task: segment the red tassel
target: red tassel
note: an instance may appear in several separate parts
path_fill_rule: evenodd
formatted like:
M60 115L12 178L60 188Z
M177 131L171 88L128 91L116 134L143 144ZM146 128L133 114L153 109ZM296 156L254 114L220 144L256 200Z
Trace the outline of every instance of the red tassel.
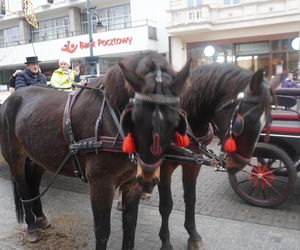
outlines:
M189 145L190 143L190 141L187 135L185 135L187 134L183 135L176 131L174 137L174 139L173 140L176 145L181 147L185 147Z
M224 151L227 153L234 153L236 150L236 144L233 138L231 137L233 136L231 136L227 138L224 144Z
M132 133L128 133L124 139L123 142L122 148L123 152L130 153L136 152L135 151L135 146L134 139L132 135Z

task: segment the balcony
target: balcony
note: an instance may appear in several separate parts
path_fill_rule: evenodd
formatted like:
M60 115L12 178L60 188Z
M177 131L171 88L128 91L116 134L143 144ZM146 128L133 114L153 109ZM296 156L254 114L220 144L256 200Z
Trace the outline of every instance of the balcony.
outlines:
M274 0L272 1L262 1L250 2L244 1L243 3L236 5L204 5L192 8L185 8L170 10L168 12L168 29L171 34L183 32L190 32L195 31L200 32L213 31L217 31L229 29L253 27L257 26L268 25L268 24L273 25L277 23L295 22L299 23L300 7L300 3L295 0Z

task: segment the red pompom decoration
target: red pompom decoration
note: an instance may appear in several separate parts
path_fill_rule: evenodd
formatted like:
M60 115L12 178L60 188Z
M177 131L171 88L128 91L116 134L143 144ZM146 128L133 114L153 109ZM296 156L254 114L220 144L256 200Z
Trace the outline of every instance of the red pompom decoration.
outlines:
M189 145L190 143L190 141L187 135L185 135L187 134L183 135L176 131L174 137L174 139L173 140L176 145L181 147L185 147Z
M123 142L122 148L123 152L130 153L136 152L135 151L135 144L134 139L132 135L132 133L128 133L124 139Z
M224 144L224 151L227 153L234 153L236 150L236 144L233 138L231 137L233 136L231 136L227 138Z

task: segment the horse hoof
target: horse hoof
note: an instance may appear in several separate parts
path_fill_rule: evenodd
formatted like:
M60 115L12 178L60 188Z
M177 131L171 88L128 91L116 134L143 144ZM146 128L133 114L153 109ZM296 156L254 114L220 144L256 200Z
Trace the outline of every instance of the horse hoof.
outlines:
M35 221L35 226L36 224L37 228L44 229L46 229L50 227L51 225L47 218L44 216L40 217L37 217Z
M39 229L35 229L33 230L28 230L28 236L27 238L28 242L33 243L40 241L42 237L41 232L40 233Z
M150 199L152 195L149 193L144 192L141 197L141 199L146 201Z
M194 241L193 241L189 239L188 242L188 250L205 250L204 245L202 240Z
M161 247L160 250L173 250L173 246L169 243L170 244L166 244Z

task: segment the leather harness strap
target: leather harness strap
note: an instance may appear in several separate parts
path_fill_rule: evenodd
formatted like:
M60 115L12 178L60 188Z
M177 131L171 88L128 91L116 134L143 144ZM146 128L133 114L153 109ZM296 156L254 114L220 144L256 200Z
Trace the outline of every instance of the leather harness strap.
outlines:
M77 155L80 152L86 153L90 152L94 152L97 154L99 150L103 151L118 152L122 152L122 140L124 137L124 133L119 120L114 110L108 102L104 94L104 90L98 89L97 90L101 91L103 95L103 99L101 104L99 114L95 126L95 136L93 137L83 139L76 142L74 136L71 121L71 112L72 108L83 89L95 90L96 89L81 85L77 85L78 88L73 92L69 94L65 107L63 121L63 126L64 136L67 143L69 147L69 151L72 157L72 163L74 167L74 172L75 176L79 177L83 182L87 182L84 171L83 171L78 158ZM100 137L100 130L105 106L107 106L110 113L116 126L119 134L115 137ZM121 135L121 139L120 140L119 135Z

